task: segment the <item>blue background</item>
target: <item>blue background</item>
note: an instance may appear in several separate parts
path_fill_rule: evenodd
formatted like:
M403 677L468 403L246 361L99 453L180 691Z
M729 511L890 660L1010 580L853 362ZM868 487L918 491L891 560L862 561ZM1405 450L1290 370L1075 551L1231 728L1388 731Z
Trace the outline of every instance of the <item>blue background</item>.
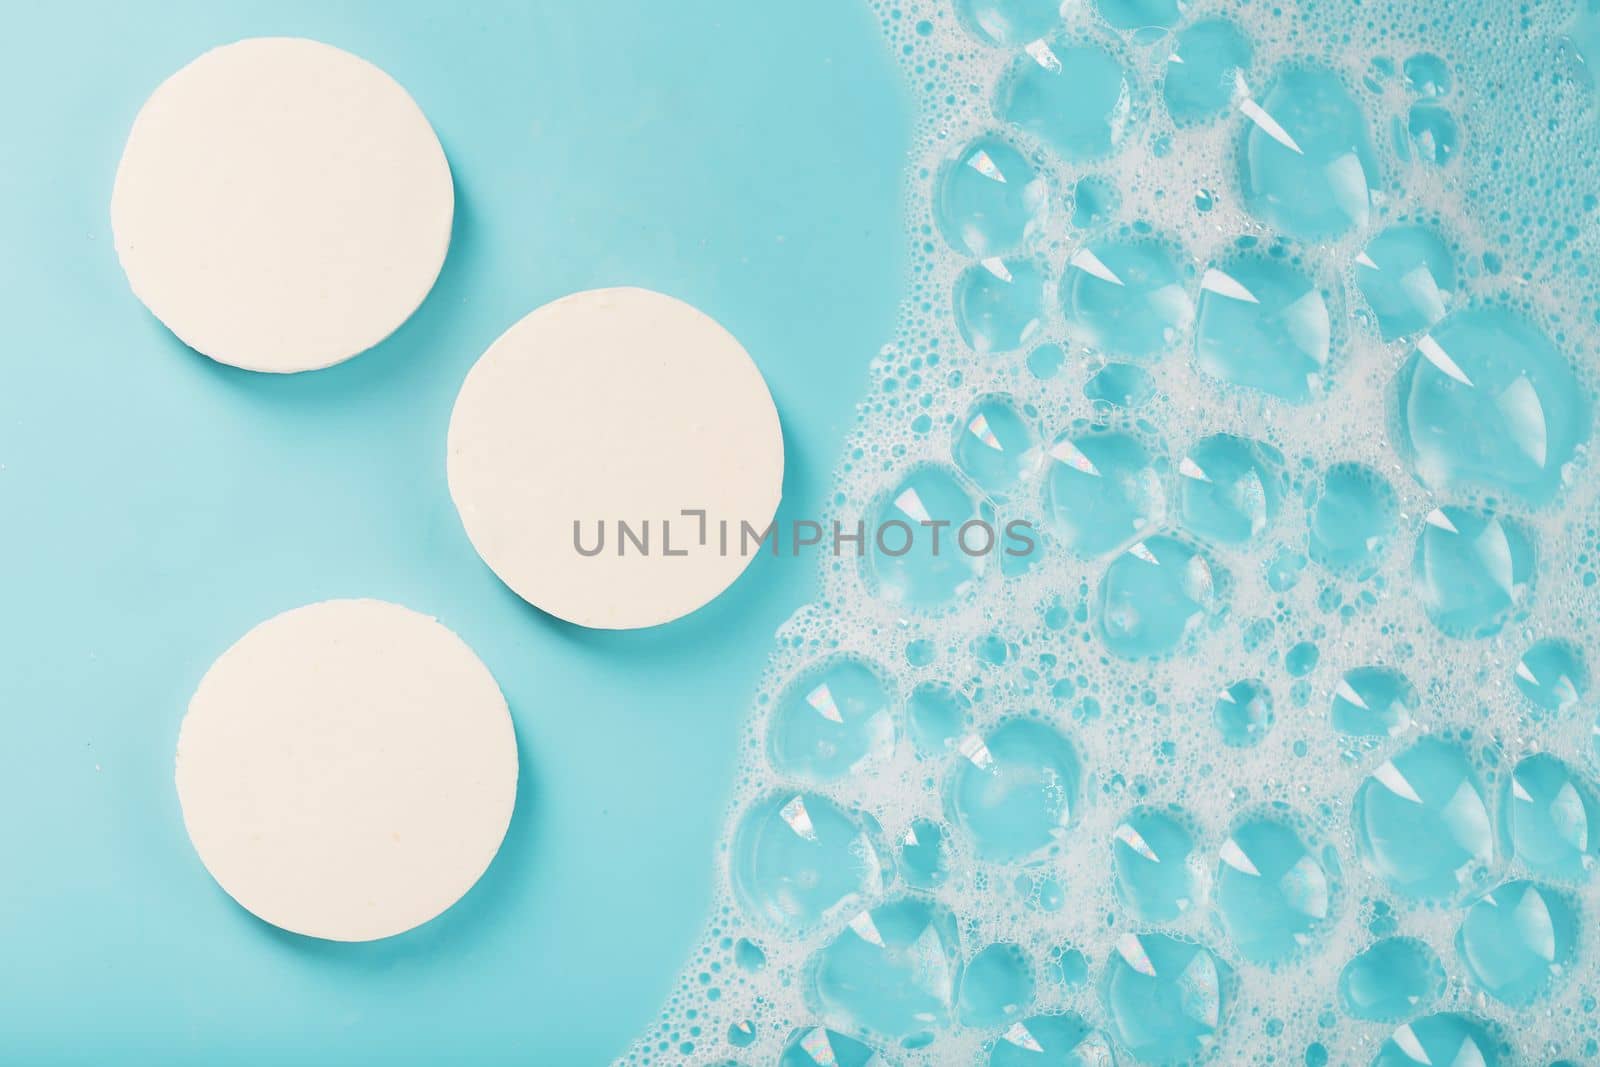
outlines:
M0 97L0 712L0 1061L31 1063L598 1063L619 1052L650 1021L699 933L743 716L776 627L813 588L814 562L762 558L724 598L687 620L649 632L587 633L542 616L505 590L473 554L446 494L443 442L454 394L468 367L500 332L535 306L573 290L616 284L654 287L703 307L741 338L767 377L786 427L786 516L818 511L872 353L890 336L903 278L900 186L910 116L892 61L862 0L791 6L745 0L550 0L522 3L8 4ZM343 595L388 598L437 616L468 640L499 679L515 714L524 770L516 814L500 856L462 904L416 932L367 946L322 943L273 930L234 905L207 876L186 840L172 784L173 747L186 701L208 663L257 621L299 604ZM130 295L112 250L107 211L114 168L136 109L162 79L208 47L256 34L311 35L382 65L414 95L437 129L456 175L456 231L440 282L417 315L380 348L330 371L278 379L225 368L184 349Z

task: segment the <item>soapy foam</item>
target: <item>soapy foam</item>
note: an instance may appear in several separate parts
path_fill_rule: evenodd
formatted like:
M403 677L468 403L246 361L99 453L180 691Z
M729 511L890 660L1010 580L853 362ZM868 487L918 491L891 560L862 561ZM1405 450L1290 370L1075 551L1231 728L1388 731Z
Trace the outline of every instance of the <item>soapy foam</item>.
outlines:
M1597 928L1593 915L1594 705L1586 678L1543 680L1521 658L1542 637L1594 649L1596 490L1587 455L1596 366L1595 224L1600 121L1563 5L1193 5L1166 30L1114 30L1095 4L1068 4L1044 44L993 45L974 32L973 10L1030 14L1021 0L902 3L873 4L921 104L906 196L914 262L899 331L874 362L834 499L841 522L873 521L920 464L953 471L952 445L981 399L1005 395L1034 435L1020 481L996 491L959 474L972 498L1043 531L1038 558L984 568L934 611L885 597L872 560L828 559L817 600L786 623L748 725L708 932L661 1014L625 1058L628 1063L933 1063L1018 1063L1073 1047L1086 1063L1110 1047L1120 1062L1410 1063L1473 1041L1487 1062L1541 1064L1596 1056ZM1180 315L1157 355L1136 361L1153 382L1150 398L1124 409L1085 396L1116 338L1065 320L1058 285L1083 249L1150 239L1173 249L1193 316ZM1050 49L1094 42L1123 63L1132 94L1105 158L1080 163L995 116L996 87ZM1423 224L1439 233L1455 267L1439 324L1389 340L1357 277L1370 241L1397 224ZM977 351L963 339L950 294L977 259L1029 258L1047 277L1040 320L1015 351ZM1163 69L1188 26L1219 17L1241 28L1254 53L1216 116L1177 125L1163 100ZM1114 846L1131 811L1172 806L1193 845L1161 856L1189 868L1190 902L1173 917L1142 918L1119 883ZM1067 491L1056 515L1047 485L1074 453L1051 445L1103 427L1126 431L1150 459L1098 472L1121 494L1083 519L1128 518L1116 548L1078 554L1061 532L1092 493ZM1199 442L1227 433L1276 449L1282 467L1224 497L1252 533L1240 544L1195 537L1183 490ZM1340 971L1371 944L1395 935L1425 940L1449 977L1396 1020L1361 1019L1340 994ZM1551 945L1503 944L1511 964L1464 957L1456 939L1469 904L1505 882L1528 877L1574 905L1575 933L1533 923ZM1582 875L1563 878L1532 868L1531 833L1553 823L1512 774L1533 753L1553 754L1573 784L1565 838ZM1359 737L1332 724L1349 672L1372 665L1400 672L1417 696ZM1275 86L1337 86L1364 125L1367 198L1350 196L1349 131L1322 129ZM972 205L944 179L980 137L1013 146L960 166L1041 180L1046 193ZM1495 363L1508 346L1472 309L1523 323L1547 337L1574 384ZM1253 745L1226 745L1215 714L1220 692L1249 679L1265 688L1271 709ZM774 769L771 736L777 722L813 724L815 751L859 754L847 774L793 758ZM932 683L959 694L948 738L915 729L913 695ZM1425 101L1452 119L1457 141L1440 165L1439 137L1412 139L1410 112ZM1525 1007L1503 979L1528 954L1554 963ZM1443 58L1451 84L1437 99L1402 68L1421 53ZM1353 480L1327 477L1351 463L1375 472L1392 507L1367 510ZM815 796L852 815L858 829L819 833L804 805ZM1019 976L973 962L994 944L1018 946L1027 966ZM853 873L852 892L799 899L820 871ZM1442 810L1439 858L1403 837ZM883 691L851 679L822 672L843 658L872 666ZM1288 266L1312 284L1274 306L1269 288ZM1276 313L1267 324L1217 311L1253 299ZM1426 463L1402 446L1441 432L1448 443ZM1431 321L1439 309L1419 277L1406 289ZM1199 365L1196 335L1211 330L1221 362ZM1000 749L1019 721L1053 732ZM1085 178L1115 190L1109 207L1095 212ZM1188 1000L1136 1002L1142 968L1153 996L1186 992ZM1264 822L1292 831L1252 844L1249 827ZM1165 4L1104 4L1160 20ZM1066 353L1057 371L1038 357L1045 344ZM1051 1044L1040 1016L1069 1020ZM937 828L943 864L928 862L930 828ZM1541 709L1527 687L1563 695ZM1266 264L1245 283L1240 258ZM1314 379L1278 372L1294 358ZM1263 344L1280 362L1250 363Z

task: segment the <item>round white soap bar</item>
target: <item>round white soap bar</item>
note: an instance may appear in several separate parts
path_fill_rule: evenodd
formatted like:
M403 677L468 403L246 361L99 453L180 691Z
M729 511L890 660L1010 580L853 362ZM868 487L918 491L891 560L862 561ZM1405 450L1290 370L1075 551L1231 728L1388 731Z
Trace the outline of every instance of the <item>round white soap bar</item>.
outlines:
M656 625L688 614L726 590L760 549L750 542L770 524L781 494L783 446L777 412L759 371L736 339L706 314L672 297L634 287L579 292L534 310L495 341L470 371L455 403L448 438L449 489L473 546L499 577L526 600L557 617L592 628L624 629Z
M417 309L439 275L449 245L454 202L450 171L437 137L421 110L402 87L373 64L332 46L300 38L254 38L210 50L167 79L146 102L135 120L116 175L111 210L115 248L136 296L190 347L220 362L257 371L290 372L321 368L352 357L385 339Z
M176 784L187 831L206 868L228 894L259 918L290 931L337 941L366 941L401 933L434 918L460 898L481 876L501 845L512 814L518 770L515 736L506 704L491 674L460 638L433 619L397 605L373 600L335 600L297 608L259 624L223 654L205 674L191 702L178 742Z

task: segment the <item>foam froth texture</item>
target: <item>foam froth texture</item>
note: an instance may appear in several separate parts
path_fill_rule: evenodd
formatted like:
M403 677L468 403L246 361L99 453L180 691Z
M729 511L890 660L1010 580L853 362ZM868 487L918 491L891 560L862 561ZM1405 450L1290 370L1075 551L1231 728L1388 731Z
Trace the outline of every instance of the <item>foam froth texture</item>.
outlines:
M627 1063L780 1064L1535 1064L1596 1062L1599 800L1595 785L1596 481L1591 467L1597 326L1600 17L1587 4L1179 3L1175 0L881 0L873 5L921 105L905 196L913 265L899 330L873 361L835 497L843 521L1028 519L1042 535L1027 557L873 553L825 561L817 599L784 626L750 719L705 939Z

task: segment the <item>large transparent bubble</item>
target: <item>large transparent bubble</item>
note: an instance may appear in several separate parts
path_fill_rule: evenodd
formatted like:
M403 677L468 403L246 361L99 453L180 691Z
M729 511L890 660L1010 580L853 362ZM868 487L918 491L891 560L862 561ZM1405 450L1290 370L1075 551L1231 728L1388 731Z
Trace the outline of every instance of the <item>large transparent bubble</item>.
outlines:
M812 991L821 1016L833 1028L910 1044L948 1021L959 973L959 934L953 918L939 907L915 898L904 898L859 912L818 954L811 968Z
M1010 861L1036 855L1062 840L1079 803L1080 769L1077 754L1065 736L1041 722L1013 718L984 737L972 735L961 742L959 762L951 783L947 804L954 822L964 831L975 854L995 861Z
M1086 556L1104 555L1131 541L1165 519L1167 505L1163 464L1137 437L1129 433L1102 427L1092 427L1060 437L1049 449L1051 462L1047 481L1051 521L1061 543L1074 552Z
M1258 102L1252 98L1239 105L1249 119L1240 150L1240 181L1244 202L1251 212L1285 235L1311 241L1336 237L1368 223L1378 170L1370 143L1367 118L1338 72L1315 64L1292 66L1278 73Z
M1117 889L1124 906L1138 919L1153 923L1170 922L1177 919L1196 903L1202 882L1192 833L1186 817L1181 810L1146 809L1134 810L1117 825L1112 846Z
M954 248L981 257L1001 255L1016 249L1043 224L1048 215L1048 191L1044 181L1018 148L996 137L983 137L973 142L940 168L935 214L941 231Z
M1400 895L1425 900L1450 899L1481 878L1494 858L1494 841L1485 794L1468 755L1458 744L1435 737L1425 737L1376 768L1356 792L1352 813L1358 851L1367 866Z
M1097 44L1070 39L1057 39L1030 47L1001 82L995 104L996 114L1018 129L1042 140L1065 160L1085 163L1109 155L1129 133L1134 91L1123 65L1111 51Z
M1195 338L1197 364L1203 371L1227 383L1252 388L1293 403L1306 403L1320 388L1331 352L1331 317L1324 295L1313 280L1290 262L1258 253L1247 253L1208 269L1202 278Z
M1447 977L1438 956L1427 942L1410 937L1390 937L1376 942L1352 959L1341 972L1338 985L1341 1008L1351 1016L1360 1020L1396 1021L1411 1015L1435 1001L1444 991Z
M836 781L871 761L885 759L894 746L897 730L895 700L880 668L854 657L836 657L810 668L791 681L780 696L769 731L768 755L776 769L803 782L822 783Z
M1142 540L1117 557L1106 570L1099 589L1099 622L1101 636L1108 650L1123 659L1159 658L1176 651L1187 636L1201 626L1208 617L1222 610L1214 567L1198 549L1179 539L1163 535Z
M824 797L814 794L776 794L754 805L741 819L734 838L731 870L736 891L745 907L761 920L781 928L803 929L812 927L841 907L848 907L881 892L886 882L886 870L865 818L851 815Z
M1206 947L1162 933L1124 934L1106 965L1101 991L1113 1035L1140 1063L1175 1064L1189 1062L1208 1050L1215 1040L1229 1006L1231 971Z
M1236 951L1252 962L1273 963L1289 958L1311 944L1332 913L1333 882L1327 869L1293 826L1274 816L1251 816L1234 827L1220 849L1220 861L1215 878L1217 908Z
M1253 49L1248 37L1237 25L1227 19L1205 19L1194 23L1178 33L1165 70L1163 85L1164 101L1169 114L1178 124L1193 124L1224 113L1243 86L1243 73L1250 65Z
M1577 908L1564 894L1528 881L1512 881L1497 888L1468 907L1457 934L1457 947L1473 982L1493 999L1515 1006L1531 1004L1569 969L1579 934Z
M1422 483L1439 489L1486 489L1511 494L1536 505L1546 502L1561 489L1564 469L1590 434L1590 405L1568 362L1543 333L1519 315L1500 307L1483 307L1455 313L1420 340L1396 379L1400 452Z
M1177 255L1162 242L1149 238L1091 243L1071 254L1061 288L1063 311L1070 326L1083 342L1113 356L1147 360L1168 351L1193 319L1193 306Z

